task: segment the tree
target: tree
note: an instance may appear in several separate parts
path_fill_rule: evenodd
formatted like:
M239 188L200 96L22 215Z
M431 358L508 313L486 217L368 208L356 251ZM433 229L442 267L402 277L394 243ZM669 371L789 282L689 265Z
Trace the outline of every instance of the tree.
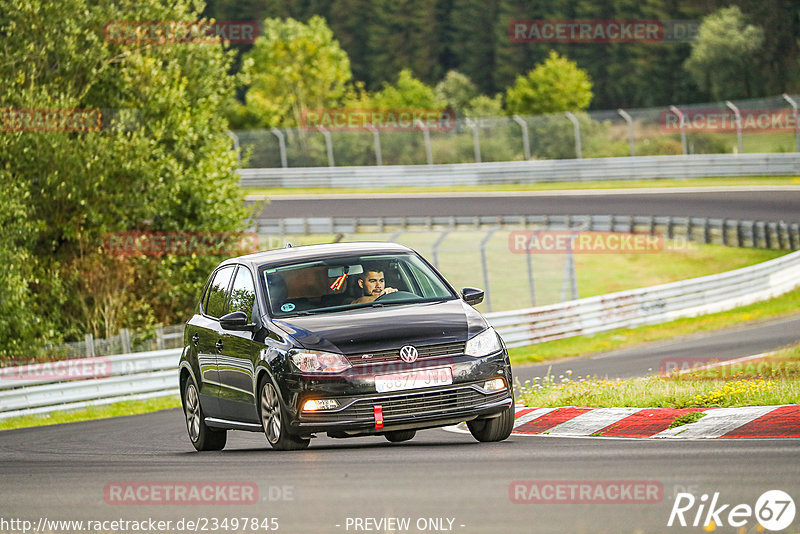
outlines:
M1 47L0 78L0 100L10 117L14 110L93 110L103 122L78 131L7 126L0 136L0 178L4 206L0 222L9 231L0 241L5 271L0 292L12 298L0 307L16 306L21 321L0 321L0 347L14 352L60 338L82 338L84 333L105 334L124 326L136 328L157 322L176 322L191 310L208 270L219 259L211 256L115 257L103 252L104 238L113 231L233 231L243 228L247 214L235 171L237 163L219 108L231 96L233 85L227 73L231 58L219 45L177 43L125 42L104 36L104 26L110 21L198 20L193 1L178 0L167 8L158 3L119 3L110 1L66 0L56 3L39 0L5 0L0 21Z
M413 76L412 72L408 69L403 69L399 74L396 85L385 83L382 90L372 95L371 100L375 109L439 109L445 107L445 103L437 97L433 88Z
M754 61L764 42L764 33L761 28L747 24L741 11L736 5L720 10L704 18L698 32L697 41L693 44L690 57L685 61L684 66L699 86L703 87L712 97L717 99L753 96L752 78L755 65Z
M299 125L304 109L335 107L341 105L352 77L348 56L340 47L323 18L314 15L306 25L293 19L265 19L264 24L264 34L258 37L253 48L245 57L243 63L243 73L250 85L246 95L246 106L267 127Z
M586 72L577 67L575 63L564 57L560 57L557 53L551 52L549 58L526 75L517 77L515 85L507 90L506 105L508 114L538 114L562 111L573 111L586 109L592 98L592 84Z
M446 74L445 78L436 85L435 90L437 98L445 103L445 105L459 112L463 111L469 104L472 99L479 95L474 83L465 75L455 70L451 70Z

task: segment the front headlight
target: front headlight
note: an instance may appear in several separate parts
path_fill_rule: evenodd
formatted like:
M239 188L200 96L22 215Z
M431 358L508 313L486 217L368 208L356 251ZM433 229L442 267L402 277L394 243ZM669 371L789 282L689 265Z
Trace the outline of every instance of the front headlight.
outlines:
M320 351L298 350L294 350L290 352L290 358L295 367L301 372L308 373L338 373L351 368L351 364L344 355Z
M482 357L496 352L502 349L502 346L499 337L491 326L481 333L468 340L466 344L465 354L469 356Z

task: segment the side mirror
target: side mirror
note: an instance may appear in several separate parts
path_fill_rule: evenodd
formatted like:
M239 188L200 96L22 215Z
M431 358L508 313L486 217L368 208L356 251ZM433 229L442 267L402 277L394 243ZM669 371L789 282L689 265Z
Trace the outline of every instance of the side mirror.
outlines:
M483 301L485 293L482 289L475 288L471 287L466 287L461 289L461 295L464 301L468 304L474 306L479 304Z
M236 311L225 315L220 320L220 324L223 329L235 331L242 331L253 330L256 326L253 324L248 324L248 318L245 312L240 311Z

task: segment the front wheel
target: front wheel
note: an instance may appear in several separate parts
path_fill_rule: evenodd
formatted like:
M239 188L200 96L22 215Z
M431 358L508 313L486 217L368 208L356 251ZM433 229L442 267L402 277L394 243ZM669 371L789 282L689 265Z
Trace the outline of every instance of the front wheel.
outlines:
M481 442L493 442L502 441L509 437L512 431L515 417L515 406L512 404L497 417L489 419L479 419L467 422L468 429L475 439Z
M188 433L190 440L197 451L222 450L226 444L227 434L227 430L214 430L207 426L204 420L204 415L199 400L197 389L191 378L186 381L183 393L183 404Z
M311 439L304 439L290 434L286 429L286 424L283 407L277 391L269 379L265 378L262 382L260 389L260 401L259 410L262 424L267 440L275 450L299 450L308 447Z
M401 442L411 440L415 436L416 432L415 430L400 430L387 432L384 435L387 440L391 442Z

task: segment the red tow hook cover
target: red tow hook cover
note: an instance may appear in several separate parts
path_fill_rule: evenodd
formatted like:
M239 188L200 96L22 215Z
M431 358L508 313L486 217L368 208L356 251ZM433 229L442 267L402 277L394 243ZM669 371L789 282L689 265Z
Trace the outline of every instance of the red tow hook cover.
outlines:
M382 405L374 405L374 409L375 429L383 429L383 414Z

